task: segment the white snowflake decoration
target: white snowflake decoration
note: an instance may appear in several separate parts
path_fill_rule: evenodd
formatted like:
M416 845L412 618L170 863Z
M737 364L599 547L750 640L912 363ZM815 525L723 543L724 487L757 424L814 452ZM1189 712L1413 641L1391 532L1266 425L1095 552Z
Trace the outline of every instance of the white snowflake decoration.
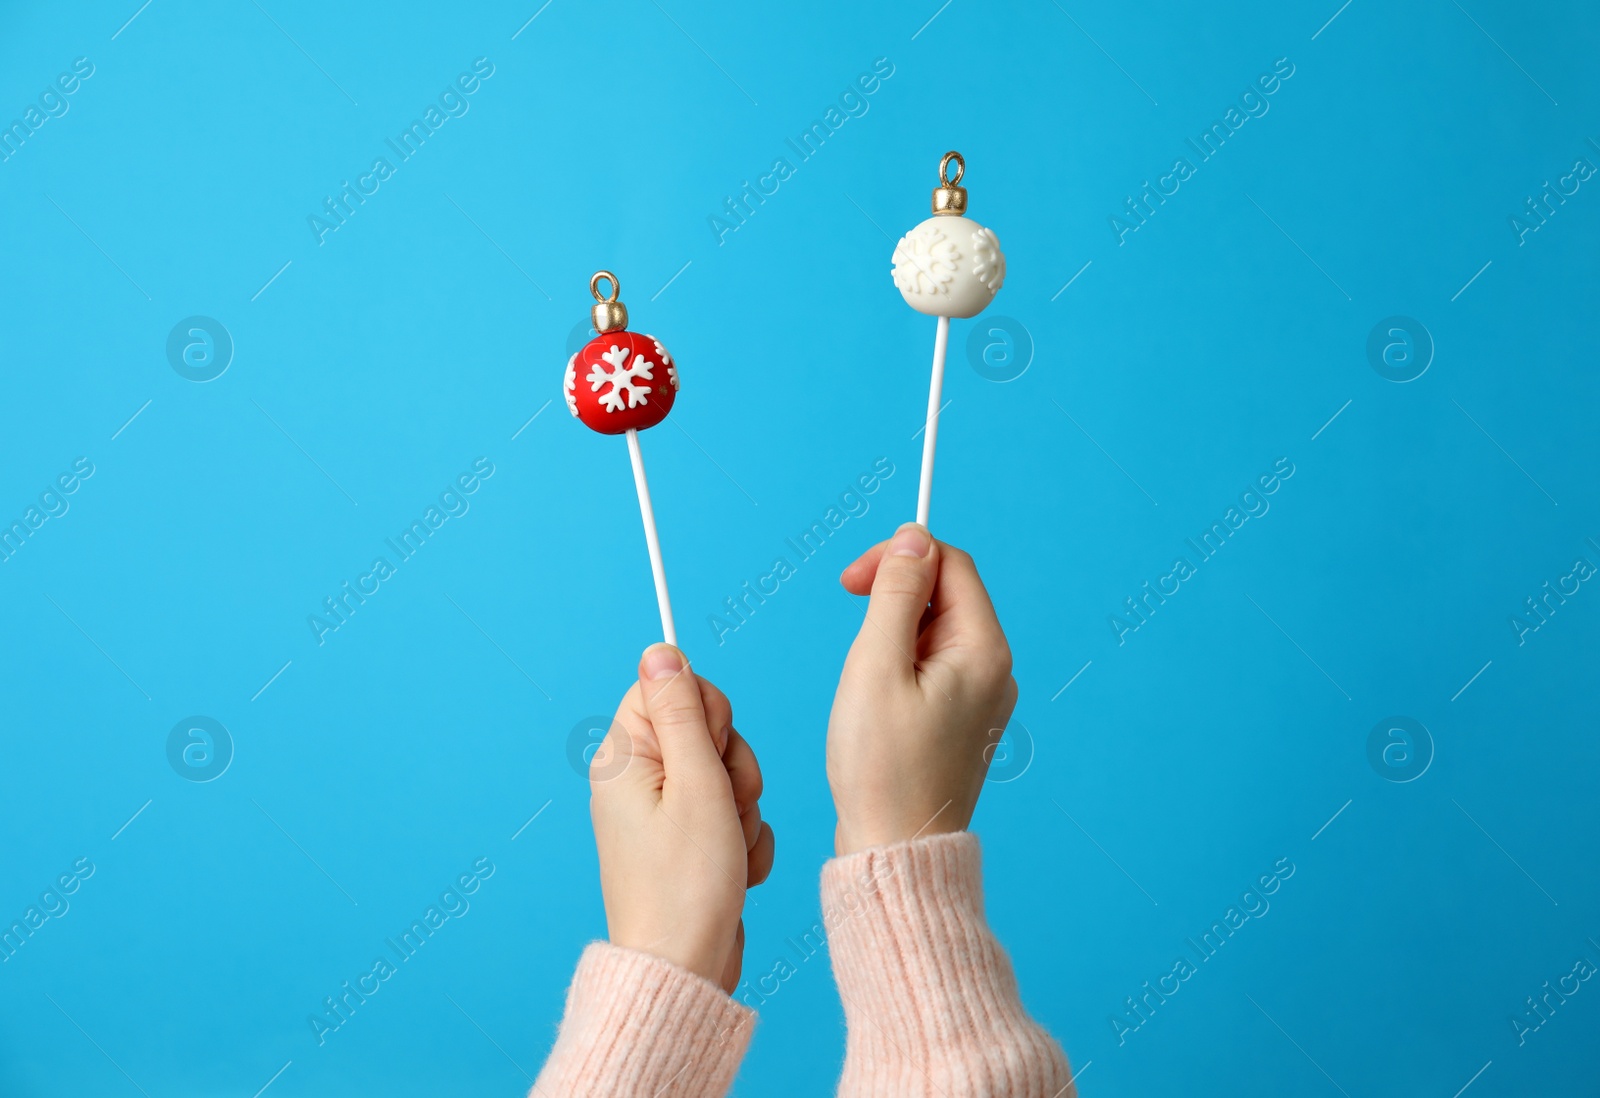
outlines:
M653 380L652 363L640 353L635 353L632 363L628 363L629 349L614 345L600 357L614 368L608 371L602 364L594 364L586 379L591 384L591 391L599 393L606 384L611 386L599 397L599 403L609 412L623 411L625 399L627 408L631 409L647 403L651 387L636 384L636 380Z
M991 295L996 294L1003 284L1006 272L1005 259L997 237L992 230L985 227L977 230L971 235L974 252L972 273L987 287Z
M679 379L670 354L655 336L645 336L652 340L656 352L660 361L667 366L667 379L676 393L679 389Z
M571 415L576 418L579 416L575 394L576 382L576 364L577 356L575 352L569 359L564 375L564 383L565 399Z
M903 294L947 294L962 257L955 243L937 227L924 223L907 233L896 245L893 255L893 280Z

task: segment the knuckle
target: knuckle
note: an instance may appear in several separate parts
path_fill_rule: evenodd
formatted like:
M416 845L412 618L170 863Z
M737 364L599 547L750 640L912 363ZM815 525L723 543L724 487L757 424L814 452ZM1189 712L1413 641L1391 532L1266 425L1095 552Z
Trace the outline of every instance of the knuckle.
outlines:
M731 705L725 697L713 696L706 699L704 711L705 724L711 729L717 731L731 726L733 717Z
M652 711L652 721L656 726L677 728L705 723L703 714L699 706L685 698L657 699Z
M893 558L880 567L873 590L873 597L884 595L896 598L912 597L922 594L925 583L921 567L906 558Z
M979 652L974 661L974 672L979 679L989 686L998 687L1011 678L1013 666L1013 658L1008 644L1002 638L998 643L984 646Z
M620 724L613 724L612 729L602 740L589 760L588 775L592 790L598 791L627 768L632 752L631 738Z
M747 806L747 811L755 808L757 803L764 792L764 780L758 765L752 755L749 765L741 774L741 791L743 795L741 799Z

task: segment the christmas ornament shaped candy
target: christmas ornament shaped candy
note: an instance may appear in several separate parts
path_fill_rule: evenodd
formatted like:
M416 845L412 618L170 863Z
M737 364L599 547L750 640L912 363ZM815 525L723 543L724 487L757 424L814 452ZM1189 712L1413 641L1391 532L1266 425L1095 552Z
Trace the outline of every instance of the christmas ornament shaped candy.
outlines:
M892 275L896 286L912 309L938 318L936 333L916 519L921 525L928 525L934 459L950 318L971 318L985 309L1003 284L1006 271L1004 254L993 231L966 217L967 189L958 185L964 174L964 160L958 152L950 151L940 161L940 185L932 191L932 216L903 236L894 247ZM947 175L951 161L957 166L954 179Z
M597 303L591 310L594 327L599 334L570 358L564 378L564 394L570 413L594 431L604 434L622 434L651 427L663 421L672 407L678 387L677 370L669 353L655 337L626 330L629 316L614 275L604 270L591 277L590 287ZM603 280L611 282L611 296L602 299L597 285Z
M662 343L653 336L627 331L628 313L620 298L620 283L611 271L597 271L590 280L590 290L596 301L591 311L593 327L599 333L570 358L563 377L563 394L571 414L597 433L626 435L665 639L670 645L677 643L659 539L637 432L664 421L674 402L679 384L676 365ZM602 298L598 286L603 279L610 282L610 297Z

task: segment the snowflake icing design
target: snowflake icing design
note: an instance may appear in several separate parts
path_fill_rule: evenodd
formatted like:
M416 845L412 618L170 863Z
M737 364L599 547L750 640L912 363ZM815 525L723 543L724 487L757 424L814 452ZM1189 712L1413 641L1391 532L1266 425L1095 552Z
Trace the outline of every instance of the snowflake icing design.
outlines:
M599 398L599 403L609 412L623 411L625 399L627 408L631 409L647 403L651 387L636 384L637 380L653 380L653 364L640 353L635 353L631 364L628 363L629 349L614 345L600 357L614 369L608 370L601 364L594 364L586 378L593 392L600 392L605 385L611 385Z
M646 338L651 339L659 359L667 367L667 378L675 393L679 390L679 378L670 354L656 337L647 335Z
M893 280L903 294L947 294L962 257L958 246L938 227L925 224L912 229L897 243L893 255Z
M972 238L974 257L972 272L988 289L992 296L1003 286L1006 271L1005 260L997 236L987 227L973 231Z
M575 418L579 416L575 394L576 382L576 367L577 353L574 353L569 359L564 375L564 393L569 412Z

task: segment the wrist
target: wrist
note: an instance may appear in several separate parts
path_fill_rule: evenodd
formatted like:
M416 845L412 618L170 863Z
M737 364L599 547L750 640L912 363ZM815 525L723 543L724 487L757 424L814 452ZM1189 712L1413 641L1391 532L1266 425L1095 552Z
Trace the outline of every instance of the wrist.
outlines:
M718 983L726 962L726 950L717 948L707 943L697 943L670 936L647 941L642 939L647 936L613 935L608 939L612 945L657 957L678 968L712 983Z
M965 824L954 812L952 804L919 826L887 822L869 823L849 823L840 819L835 831L835 856L841 858L873 848L888 846L934 835L961 832L966 829Z

